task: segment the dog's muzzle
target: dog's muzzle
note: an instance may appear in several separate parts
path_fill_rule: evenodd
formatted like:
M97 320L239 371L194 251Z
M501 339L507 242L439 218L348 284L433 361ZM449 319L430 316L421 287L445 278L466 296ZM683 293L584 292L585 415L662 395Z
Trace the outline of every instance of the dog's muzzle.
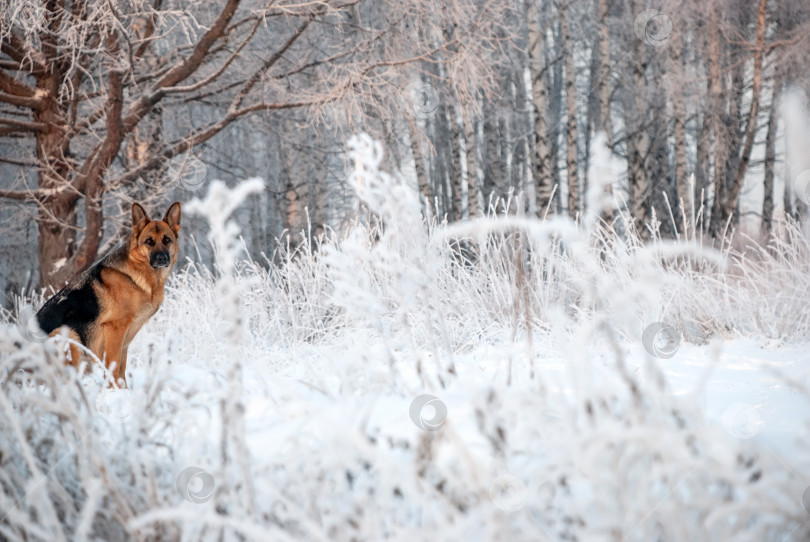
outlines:
M170 266L170 257L168 252L160 252L152 255L150 261L150 265L154 268L162 268Z

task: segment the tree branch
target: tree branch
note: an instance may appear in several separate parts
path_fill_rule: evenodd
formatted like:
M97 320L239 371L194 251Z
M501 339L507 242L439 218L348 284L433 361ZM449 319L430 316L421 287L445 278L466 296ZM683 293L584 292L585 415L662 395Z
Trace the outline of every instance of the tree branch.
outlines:
M0 41L0 50L14 60L19 63L20 70L24 70L33 74L46 71L40 55L32 51L28 50L26 43L12 31L6 36L7 40ZM24 68L27 63L29 68Z
M218 78L227 68L254 36L261 23L261 19L257 19L256 23L248 35L217 71L211 75L194 84L183 86L168 87L163 90L167 93L182 92L191 92L209 84Z
M153 36L155 29L155 21L154 14L150 14L144 34L144 35L141 39L142 43L140 44L135 52L135 57L142 58L146 50L152 42L151 37ZM153 11L158 11L162 4L162 0L154 0L152 7Z
M27 191L20 191L6 190L0 189L0 198L4 198L11 199L19 201L36 201L41 195L36 191L31 190Z
M222 37L227 26L239 5L241 0L229 0L216 19L210 29L206 31L189 56L175 67L169 70L152 89L137 99L129 108L124 116L123 125L123 133L129 133L146 113L162 98L166 88L175 86L195 72L200 67L213 44Z
M246 83L234 99L228 111L234 111L239 108L243 100L261 78L261 76L269 70L300 37L306 30L318 12L314 11L296 30L293 34L274 54L270 56Z
M26 167L34 167L34 168L39 166L38 162L34 161L28 161L20 159L14 158L4 157L0 156L0 162L21 166ZM0 129L0 135L4 135L2 129Z
M241 0L229 0L209 30L201 38L191 55L174 68L167 73L162 80L158 82L157 87L162 88L171 87L184 80L195 72L203 62L209 50L217 40L221 37L239 5Z
M0 117L0 124L4 124L8 126L14 127L16 131L37 132L46 130L47 126L43 123L10 118Z
M10 76L4 71L0 70L0 90L18 96L29 97L33 97L35 93L35 89L21 82Z
M83 269L95 259L100 245L103 229L103 212L101 202L101 197L104 190L103 175L117 154L123 139L122 121L123 97L123 72L115 70L109 72L109 96L106 120L106 139L83 168L83 172L76 184L78 190L85 194L85 207L86 223L85 234L80 245L73 258L76 268ZM108 46L114 55L119 50L115 36L111 35L107 37Z
M337 98L314 100L301 102L279 103L259 103L230 113L215 123L210 125L196 134L171 143L140 166L114 179L108 181L108 186L118 186L133 181L140 176L161 166L176 156L185 152L207 141L219 133L235 120L250 113L265 110L275 110L299 108L319 104L327 103Z
M29 98L7 94L3 92L0 92L0 102L7 103L13 105L34 109L38 109L42 107L43 103L40 98Z

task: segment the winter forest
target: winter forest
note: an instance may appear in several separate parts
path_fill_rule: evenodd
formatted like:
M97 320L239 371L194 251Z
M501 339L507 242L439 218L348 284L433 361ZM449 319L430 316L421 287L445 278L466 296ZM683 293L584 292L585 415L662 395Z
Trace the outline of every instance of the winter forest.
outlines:
M810 3L798 0L445 0L3 0L0 4L0 540L166 540L797 541L810 539L810 22ZM130 342L125 387L79 335L42 329L36 314L54 293L137 232L133 202L157 220L175 200L183 205L176 255L160 306ZM65 363L71 347L82 350L82 364Z

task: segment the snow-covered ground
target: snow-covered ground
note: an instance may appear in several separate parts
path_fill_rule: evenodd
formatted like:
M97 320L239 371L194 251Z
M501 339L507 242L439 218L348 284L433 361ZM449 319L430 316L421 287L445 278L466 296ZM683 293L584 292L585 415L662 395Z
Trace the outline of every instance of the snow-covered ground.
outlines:
M798 232L772 251L710 251L695 239L647 245L562 220L543 222L506 213L448 227L420 219L417 195L406 184L377 171L379 150L362 138L354 141L359 174L352 181L367 208L381 216L384 226L361 226L325 241L317 252L308 246L278 255L279 264L265 269L240 255L237 228L226 220L234 207L260 185L254 181L232 191L214 182L207 198L183 208L206 215L217 233L218 268L212 271L189 265L174 272L164 305L129 348L129 390L108 390L99 369L84 377L60 365L53 342L43 342L10 319L0 329L0 540L568 540L599 541L806 540L810 534L810 315L810 250Z
M577 429L574 385L565 360L550 344L534 345L535 379L530 379L529 350L504 344L480 345L455 359L458 376L434 394L447 411L427 432L412 420L409 410L421 387L410 356L394 353L398 385L391 381L388 367L372 352L380 341L366 335L322 345L302 345L292 350L268 347L265 358L246 362L242 374L245 436L258 500L304 502L316 507L314 531L303 538L375 539L386 534L386 525L401 515L403 538L425 534L441 539L488 540L499 539L565 539L566 528L586 539L648 539L659 531L663 540L685 540L693 532L670 530L702 510L712 483L695 482L695 493L684 493L672 504L670 493L686 487L696 472L705 477L728 475L741 484L759 468L785 486L756 505L771 504L784 514L774 540L803 540L801 498L810 483L810 456L807 452L810 402L799 386L810 383L810 355L805 345L779 347L741 338L707 346L682 345L673 357L660 365L669 392L689 423L703 426L679 432L671 428L660 431L646 424L633 428L612 427ZM221 401L227 388L229 365L223 358L213 365L205 356L172 363L160 377L169 391L159 396L169 414L165 426L153 426L154 439L174 451L165 458L177 474L192 466L212 475L210 492L220 483ZM469 489L476 495L478 511L446 524L423 508L442 495L426 495L420 484L414 449L422 439L434 439L436 468L446 474L470 470L477 474ZM635 496L633 487L622 487L622 472L592 473L601 447L628 445L639 438L639 451L627 454L614 467L631 469L636 454L670 452L672 460L684 461L655 492ZM154 424L146 406L148 385L154 381L140 348L131 375L131 391L102 391L100 404L113 406L114 422L131 431ZM608 390L623 386L607 355L592 360L590 378L595 389ZM553 504L562 471L576 481L568 498L585 503L559 506L560 518L544 512ZM639 377L648 361L634 344L625 344L629 373ZM707 449L693 457L682 449L693 430L705 437ZM559 528L568 505L580 512L584 526ZM695 531L698 540L744 539L749 529L743 525L733 538L715 538L710 528ZM419 496L382 503L397 486ZM737 505L747 510L746 492L739 488L738 502L727 502L729 522ZM354 488L346 477L353 466L361 471L362 484ZM183 517L193 505L185 503L166 513L168 518ZM200 480L192 488L202 501L213 496ZM514 382L505 387L509 354L513 357ZM486 425L499 423L506 442L496 447L497 430ZM735 473L733 465L744 457L755 463ZM422 418L428 423L436 416L427 404ZM598 513L616 505L617 518ZM369 473L359 465L367 457ZM670 528L655 527L670 520ZM361 523L353 529L350 517ZM611 501L624 494L622 503ZM600 492L603 483L612 490Z

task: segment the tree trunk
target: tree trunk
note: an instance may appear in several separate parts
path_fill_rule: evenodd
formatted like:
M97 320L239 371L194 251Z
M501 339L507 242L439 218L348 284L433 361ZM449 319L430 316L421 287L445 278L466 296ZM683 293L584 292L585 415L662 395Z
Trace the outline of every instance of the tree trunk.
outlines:
M783 197L784 218L787 220L791 217L796 218L795 210L792 201L792 182L789 176L789 168L784 168Z
M781 82L777 76L774 86L772 97L771 106L768 118L768 128L765 145L764 172L764 192L762 214L761 231L766 242L771 233L774 208L774 172L776 159L775 146L779 117L777 113L779 100L779 96L781 91Z
M719 31L717 27L717 22L714 18L709 24L709 66L710 96L708 110L712 116L713 148L714 159L713 178L714 194L710 222L710 234L714 237L721 235L724 227L723 212L723 203L725 199L725 183L729 150L727 144L727 127L725 123L723 94L719 58Z
M599 129L598 125L599 121L599 101L600 97L598 92L594 92L598 87L598 83L600 75L600 50L597 43L591 46L591 54L589 70L589 76L587 100L586 121L585 128L583 132L584 144L582 192L583 194L583 207L587 206L590 199L589 190L591 180L590 175L591 144L593 133Z
M301 242L300 232L303 225L304 212L302 203L306 196L306 184L297 185L295 177L296 171L301 166L296 166L296 158L292 151L280 153L281 170L279 175L283 190L279 207L282 213L281 218L282 227L286 230L291 246L296 247ZM290 129L290 123L282 120L281 127L281 134ZM281 139L277 138L277 145L281 148ZM306 172L302 172L302 178L307 179Z
M529 51L529 65L532 100L534 108L534 124L535 152L532 162L535 173L535 188L536 210L538 217L544 217L548 211L551 200L552 189L551 174L551 159L547 118L548 112L548 87L545 75L545 63L543 47L545 33L541 26L539 6L539 0L527 0L527 10Z
M485 181L485 171L487 158L485 154L486 152L486 136L484 132L484 124L483 120L479 120L475 126L475 144L473 148L478 166L475 172L475 177L479 188L478 192L481 197L482 202L479 208L482 216L486 215L489 209L489 203L493 192L491 188L487 191ZM481 189L482 185L485 187L483 191Z
M395 124L392 118L386 118L382 120L383 129L385 134L385 163L390 171L397 171L401 170L402 157L400 155L400 150L399 141L396 136L397 132L394 128Z
M678 200L676 208L679 212L675 215L676 227L681 226L685 229L682 233L688 236L690 232L688 230L691 218L694 214L694 196L691 192L687 173L686 122L686 109L682 90L679 86L683 81L682 41L679 33L674 33L671 39L671 48L673 52L672 61L676 78L669 86L670 98L672 102L675 168L675 182Z
M90 265L96 257L103 232L102 198L103 188L102 178L118 151L122 142L121 117L123 102L122 72L110 70L108 77L108 97L105 109L106 138L94 151L75 175L74 191L66 189L70 168L66 157L70 155L64 131L66 113L57 103L59 74L50 74L37 78L38 87L48 93L47 107L34 113L35 120L46 124L45 132L37 134L38 162L44 166L39 169L39 192L46 194L40 208L38 252L40 267L40 286L60 288L70 278ZM76 242L78 192L84 195L85 226L81 243ZM117 48L116 39L107 35L104 40L110 49Z
M40 287L52 287L59 290L73 275L81 271L71 264L71 258L75 251L77 230L77 210L75 204L75 195L52 195L47 198L47 204L40 207L38 222L38 239L39 281ZM49 186L40 182L40 190Z
M729 192L733 182L734 175L740 163L740 151L742 144L743 127L742 100L746 93L744 77L744 65L740 65L725 69L723 80L723 95L727 108L725 112L724 123L726 127L726 146L728 150L728 157L726 161L725 172L724 198L721 202L721 211L724 224L730 215L725 214L725 207ZM734 47L728 45L726 54L732 53Z
M610 54L610 39L608 19L608 0L598 0L599 18L599 36L598 41L599 61L598 100L598 117L596 120L596 128L605 132L607 141L610 146L613 142L610 108L610 81L611 77Z
M442 219L446 217L451 210L452 200L451 202L453 159L451 145L451 135L447 122L447 106L442 102L432 120L435 136L433 144L437 155L438 175L434 184L436 188L434 197L437 201L435 206L437 214Z
M473 218L478 217L480 214L476 160L476 151L475 122L468 113L464 117L463 123L464 131L464 138L463 136L466 167L466 178L468 190L468 217Z
M162 108L159 103L133 130L126 138L122 148L120 159L125 170L130 171L141 167L159 151L163 137L163 129ZM148 205L153 201L156 194L155 187L160 186L163 181L166 169L162 167L144 172L141 178L144 182L133 183L127 195L134 201ZM123 238L128 235L129 223L124 221L119 230L118 237ZM122 201L122 212L128 217L130 210L128 201Z
M463 180L461 158L461 140L463 132L463 120L457 104L454 102L453 107L448 108L448 122L452 147L453 168L452 187L452 213L451 220L462 220L462 190Z
M710 113L703 111L699 132L696 139L696 145L695 184L694 188L695 208L695 220L699 212L703 217L704 224L708 211L707 206L708 196L707 192L708 188L708 172L710 165L709 157L710 143ZM695 223L693 227L697 230L699 224Z
M646 99L646 76L645 72L647 64L645 43L639 39L633 39L631 67L632 73L632 80L631 104L627 107L625 124L627 128L628 166L628 178L630 202L630 211L633 221L634 228L641 239L646 239L650 236L647 227L649 221L651 188L646 166L650 146L645 122L648 105Z
M518 123L515 128L521 139L520 150L515 150L519 154L520 166L520 182L526 195L525 206L525 213L536 214L536 194L533 171L533 159L535 152L532 135L534 124L532 93L532 82L528 55L523 58L524 65L519 74L522 98L518 113Z
M423 197L426 205L430 208L432 204L433 198L432 191L427 177L426 168L421 142L422 135L413 117L409 115L408 120L408 129L410 145L414 160L416 176L419 190Z
M500 197L506 196L515 185L513 181L513 145L512 128L510 124L510 119L505 115L498 115L499 136L496 142L498 144L500 161L496 169L501 173L496 176L496 189Z
M549 124L550 128L549 133L551 165L552 204L553 212L560 214L564 211L562 199L562 187L560 163L562 114L564 90L564 74L563 69L564 63L557 60L564 57L564 49L560 24L553 25L553 30L550 40L556 47L546 49L546 65L554 67L549 72Z
M482 143L484 159L482 164L484 173L483 190L484 207L487 208L505 195L501 191L503 184L504 162L501 158L500 142L503 141L503 135L500 131L499 120L495 104L488 104L484 110L484 122L478 126L482 131L480 139Z
M51 286L59 290L66 281L79 271L71 262L77 243L78 228L76 204L79 198L78 193L64 189L64 183L70 173L70 169L67 158L70 154L69 139L63 137L62 127L66 124L67 114L56 99L47 99L42 109L34 112L34 120L44 125L45 129L36 133L36 149L38 163L44 165L38 169L38 186L40 191L48 195L39 204L38 235L39 287ZM55 96L58 92L58 75L50 74L37 79L37 88L49 96Z
M440 131L440 122L435 121L443 115L440 106L432 117L425 119L425 129L423 137L429 154L426 166L426 174L427 188L432 197L427 202L429 209L429 214L436 214L441 217L442 212L444 192L444 181L446 173L443 146L443 141Z
M571 219L576 219L579 212L580 193L579 189L578 170L577 110L576 105L575 71L574 62L574 47L571 39L568 15L568 4L563 4L560 8L560 16L561 28L564 51L565 73L565 88L567 116L566 133L566 165L568 185L568 214Z
M606 140L608 147L612 149L613 139L610 106L611 69L610 64L610 39L608 19L608 12L609 8L607 0L598 0L600 28L598 45L599 53L599 64L600 68L598 86L599 105L598 110L598 117L596 121L596 127L605 133ZM602 218L608 223L613 222L613 205L607 205L603 211ZM602 181L608 200L612 200L612 190L613 178L606 181Z
M751 104L746 129L743 135L745 141L733 181L727 199L724 204L723 212L724 220L732 215L737 206L740 192L750 159L751 152L756 134L756 127L759 110L759 103L761 98L763 59L765 36L767 0L760 0L757 19L757 29L756 46L754 54L754 61Z

